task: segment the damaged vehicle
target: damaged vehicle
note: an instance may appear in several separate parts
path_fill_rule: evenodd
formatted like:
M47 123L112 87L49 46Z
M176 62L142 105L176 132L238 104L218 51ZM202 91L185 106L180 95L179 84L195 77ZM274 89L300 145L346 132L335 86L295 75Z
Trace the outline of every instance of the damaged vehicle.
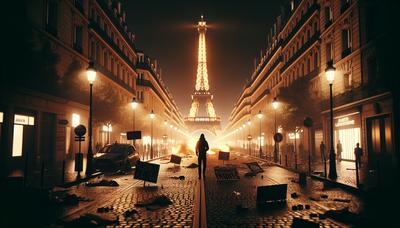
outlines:
M130 170L140 159L139 154L134 146L129 144L113 143L115 144L110 144L105 146L99 150L96 154L94 158L94 164L95 168L104 171L126 170Z

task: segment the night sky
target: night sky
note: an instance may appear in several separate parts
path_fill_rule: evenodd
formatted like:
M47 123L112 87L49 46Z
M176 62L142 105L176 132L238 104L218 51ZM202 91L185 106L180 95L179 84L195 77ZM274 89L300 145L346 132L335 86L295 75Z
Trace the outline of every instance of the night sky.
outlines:
M197 63L198 34L195 26L203 13L209 27L206 36L208 71L211 92L214 94L214 104L217 115L222 116L223 126L227 124L227 120L237 98L247 78L249 78L254 68L254 57L259 58L261 49L265 49L267 33L275 18L279 15L280 7L285 1L279 0L255 0L251 1L229 0L199 1L168 0L156 0L152 1L125 1L129 29L135 33L137 47L153 58L157 58L162 69L162 75L176 102L183 116L187 116L191 103L190 94L194 91Z

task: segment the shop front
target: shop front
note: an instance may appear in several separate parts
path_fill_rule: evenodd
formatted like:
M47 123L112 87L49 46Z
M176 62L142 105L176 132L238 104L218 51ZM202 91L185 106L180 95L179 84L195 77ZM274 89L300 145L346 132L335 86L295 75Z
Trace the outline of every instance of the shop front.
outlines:
M356 111L344 114L334 117L335 143L335 151L337 155L338 160L355 161L354 149L358 142L362 148L361 137L361 129L360 112Z

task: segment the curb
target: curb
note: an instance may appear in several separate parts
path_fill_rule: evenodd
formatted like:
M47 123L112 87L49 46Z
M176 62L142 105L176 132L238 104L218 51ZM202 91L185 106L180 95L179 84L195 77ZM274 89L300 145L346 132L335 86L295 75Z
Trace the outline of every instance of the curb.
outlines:
M68 182L62 184L56 185L58 187L67 188L71 187L75 185L77 185L83 182L88 182L86 181L90 180L94 178L97 178L104 175L104 173L102 172L97 172L93 174L92 174L89 176L83 178Z

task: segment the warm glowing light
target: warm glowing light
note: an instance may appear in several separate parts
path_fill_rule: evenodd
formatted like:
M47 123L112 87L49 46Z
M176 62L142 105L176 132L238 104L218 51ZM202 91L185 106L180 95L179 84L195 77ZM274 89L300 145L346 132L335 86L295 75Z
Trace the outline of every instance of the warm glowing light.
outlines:
M168 124L166 120L164 121L164 125L167 125Z
M326 75L326 77L329 83L332 84L334 80L335 74L335 69L336 71L335 67L334 67L332 62L329 62L327 67L325 71Z
M251 126L249 125L251 125L251 121L249 119L247 122L247 125Z
M87 75L87 78L90 84L93 84L94 80L95 82L96 76L96 71L94 67L94 63L93 62L89 62L89 66L86 71Z
M200 19L202 19L198 24L199 37L198 58L198 64L195 89L198 91L207 91L209 90L208 77L207 69L206 50L206 42L205 37L206 27L206 23L203 19L203 17Z
M135 96L132 100L131 104L132 108L132 109L136 109L138 105L138 101L137 103Z
M73 113L72 116L72 127L76 127L76 126L80 125L80 115Z
M261 110L259 110L259 114L258 112L257 117L260 119L262 119L263 115L261 112Z
M278 103L276 96L273 100L272 105L275 110L279 107L279 101Z
M151 119L154 119L155 117L155 113L154 115L153 109L149 115Z
M102 130L105 132L112 132L112 125L110 124L106 124L108 125L103 125Z

